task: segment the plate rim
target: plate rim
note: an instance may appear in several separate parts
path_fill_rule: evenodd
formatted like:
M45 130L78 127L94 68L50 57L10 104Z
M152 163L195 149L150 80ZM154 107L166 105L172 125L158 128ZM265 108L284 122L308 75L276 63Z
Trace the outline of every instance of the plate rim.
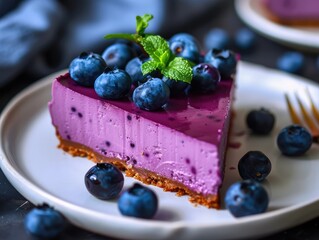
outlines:
M145 227L163 231L155 239L165 239L170 238L186 228L198 231L221 227L226 228L230 226L235 225L239 228L253 222L263 223L261 222L283 217L293 212L297 213L301 211L305 208L311 209L311 206L319 203L319 199L306 201L288 207L282 208L261 214L238 219L235 223L231 222L211 223L192 223L181 220L172 222L167 222L156 220L147 220L131 218L124 218L103 213L99 214L92 210L74 204L50 194L25 177L20 171L13 166L14 160L5 150L2 131L1 131L5 125L11 112L20 104L22 104L25 98L45 88L51 87L52 79L66 71L62 70L54 73L39 80L23 90L10 100L3 110L0 116L0 166L5 175L13 186L28 200L34 204L39 203L34 194L44 198L50 204L55 206L56 208L64 213L67 212L67 216L71 218L71 222L77 226L100 234L105 235L105 232L98 230L95 231L90 228L86 228L79 224L69 213L70 209L82 214L88 214L103 219L107 218L121 224L127 224L135 226L142 223ZM301 81L318 86L317 84L301 77L297 76L293 80ZM270 234L283 229L279 226L276 228L263 232L263 234ZM240 64L244 66L254 66L267 68L256 64L241 62ZM314 213L307 216L307 221L319 215ZM303 220L295 223L296 225L306 221L305 218ZM241 237L247 237L251 236L248 232ZM290 225L286 227L291 227L294 225ZM164 227L166 231L163 230ZM111 235L117 237L119 236ZM150 236L145 236L146 238Z

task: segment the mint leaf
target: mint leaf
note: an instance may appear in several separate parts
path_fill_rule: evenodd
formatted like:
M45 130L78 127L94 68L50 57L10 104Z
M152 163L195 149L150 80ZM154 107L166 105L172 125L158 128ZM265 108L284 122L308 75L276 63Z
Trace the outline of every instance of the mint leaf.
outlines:
M148 35L148 36L142 39L141 41L141 45L142 45L144 49L154 61L158 63L158 67L162 69L166 67L170 60L172 55L168 44L166 40L163 38L157 35Z
M193 72L192 73L192 68L189 62L186 60L180 57L175 57L169 64L166 68L161 71L165 77L166 76L168 78L185 82L190 83L191 83Z
M126 39L132 41L137 41L135 40L139 37L135 35L137 34L128 34L122 33L124 34L118 33L120 34L108 34L103 37L106 39L115 39L113 38Z
M151 59L152 60L147 61L142 64L141 68L143 75L150 73L155 70L160 68L158 62L155 61Z
M136 31L137 35L144 36L144 33L146 29L148 26L149 21L152 19L153 19L153 15L149 14L145 14L141 17L142 16L136 16Z

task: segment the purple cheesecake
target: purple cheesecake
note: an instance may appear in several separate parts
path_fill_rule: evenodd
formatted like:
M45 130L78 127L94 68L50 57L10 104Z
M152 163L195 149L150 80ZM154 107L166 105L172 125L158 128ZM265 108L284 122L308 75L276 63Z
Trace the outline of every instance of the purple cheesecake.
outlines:
M268 16L275 21L283 24L292 25L319 25L319 1L317 0L262 0L262 4Z
M234 79L222 79L215 93L204 95L195 94L180 98L171 98L167 107L162 111L149 112L138 109L130 99L126 99L113 101L100 98L93 89L77 85L67 73L54 80L52 88L52 99L49 104L49 109L54 127L60 142L59 147L74 156L85 156L96 162L111 162L125 172L127 176L134 177L142 182L160 187L167 191L175 191L179 195L189 194L191 202L209 207L219 208L219 192L223 179L225 153L230 125L231 109L234 87Z

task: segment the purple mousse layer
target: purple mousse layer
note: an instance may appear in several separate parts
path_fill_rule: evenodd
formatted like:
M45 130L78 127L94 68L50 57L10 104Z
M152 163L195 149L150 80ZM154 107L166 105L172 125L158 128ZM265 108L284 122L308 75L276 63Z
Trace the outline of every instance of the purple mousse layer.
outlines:
M116 157L137 168L145 169L181 183L193 191L204 194L212 194L217 195L222 182L224 165L224 158L230 121L230 112L233 84L233 80L223 80L214 94L206 95L194 95L182 98L170 99L169 105L165 111L151 112L140 110L128 99L117 101L105 100L100 98L93 89L79 86L67 74L54 80L52 88L52 101L48 104L53 124L62 138L82 144L107 157Z
M263 0L263 4L267 7L270 12L276 16L284 20L319 20L319 1L317 0Z

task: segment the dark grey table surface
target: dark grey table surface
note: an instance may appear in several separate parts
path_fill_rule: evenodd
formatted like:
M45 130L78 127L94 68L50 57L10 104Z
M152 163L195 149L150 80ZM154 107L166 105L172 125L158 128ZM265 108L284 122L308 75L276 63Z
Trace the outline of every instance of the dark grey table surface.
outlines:
M26 213L33 208L32 204L29 202L14 189L0 170L0 239L15 240L34 239L25 232L23 224ZM198 19L192 19L184 24L180 30L194 34L200 40L202 40L206 32L213 27L221 27L228 31L231 36L240 28L245 26L237 16L234 9L233 1L224 1L217 10L213 12L209 10ZM242 54L242 60L251 62L274 68L276 67L276 59L285 52L291 50L290 48L271 41L257 34L257 40L256 45L253 51ZM319 239L319 217L310 221L275 234L259 240L315 240ZM0 111L2 111L6 105L16 94L36 80L33 76L23 74L10 84L0 89ZM71 239L88 240L114 239L109 237L100 236L70 225L66 230L58 239L65 240ZM319 83L318 74L319 76L319 69L316 65L317 53L313 52L304 52L305 60L305 66L300 75ZM169 37L172 33L168 31L163 35Z

